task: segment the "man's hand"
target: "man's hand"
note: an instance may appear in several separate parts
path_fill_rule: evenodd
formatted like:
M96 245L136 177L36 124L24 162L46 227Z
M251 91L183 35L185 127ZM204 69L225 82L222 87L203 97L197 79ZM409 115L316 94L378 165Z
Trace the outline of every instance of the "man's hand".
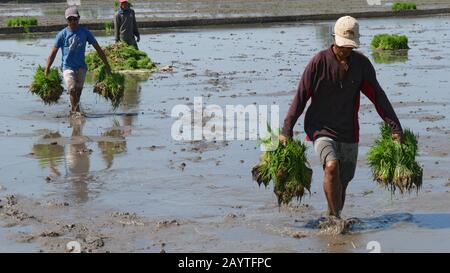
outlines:
M288 138L282 134L280 134L278 138L280 142L284 145L286 145L287 141Z
M139 42L140 42L140 36L136 36L136 41Z
M44 71L45 75L45 77L47 77L49 72L49 68L47 65Z
M392 133L392 137L394 140L400 142L398 143L403 143L403 135L400 131L400 133Z

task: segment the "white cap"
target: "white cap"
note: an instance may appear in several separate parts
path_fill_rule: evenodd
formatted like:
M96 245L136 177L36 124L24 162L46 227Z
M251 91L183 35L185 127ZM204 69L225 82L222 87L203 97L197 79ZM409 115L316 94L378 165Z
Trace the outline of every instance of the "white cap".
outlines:
M72 6L68 7L65 11L65 18L68 19L70 17L77 17L79 18L80 16L78 10L76 6Z
M359 25L358 21L354 18L350 16L346 16L339 18L336 22L334 29L335 43L337 46L344 47L351 47L358 48L360 43L359 39L360 35L359 34Z

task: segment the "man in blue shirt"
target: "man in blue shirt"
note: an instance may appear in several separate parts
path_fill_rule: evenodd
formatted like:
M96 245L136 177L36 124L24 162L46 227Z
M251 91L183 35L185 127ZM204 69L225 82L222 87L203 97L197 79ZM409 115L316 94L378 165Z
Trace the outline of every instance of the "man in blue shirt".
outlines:
M60 47L62 51L62 69L65 83L69 94L71 103L71 113L80 112L79 104L82 91L86 74L87 66L85 62L85 57L86 41L95 48L105 65L106 72L111 73L110 67L105 54L90 31L87 28L79 26L79 22L80 16L76 6L71 6L65 10L65 16L68 26L59 32L56 37L54 45L48 58L45 73L47 75Z

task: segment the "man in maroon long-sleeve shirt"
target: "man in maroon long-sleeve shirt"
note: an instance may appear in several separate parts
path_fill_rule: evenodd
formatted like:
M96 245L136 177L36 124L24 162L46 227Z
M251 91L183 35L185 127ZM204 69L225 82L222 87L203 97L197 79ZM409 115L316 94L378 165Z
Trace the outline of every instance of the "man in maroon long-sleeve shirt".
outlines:
M314 148L320 159L324 169L324 188L330 215L340 217L340 213L344 206L346 189L355 172L358 150L359 133L358 114L360 99L360 92L364 93L372 102L380 116L393 129L393 138L402 141L402 127L385 93L377 81L375 70L368 58L352 49L359 47L359 23L349 15L337 19L334 30L335 42L331 47L321 51L309 62L303 74L297 91L284 121L283 129L279 139L283 142L293 135L293 128L297 120L305 108L307 101L311 99L311 103L306 112L305 117L304 128L308 139L314 142Z

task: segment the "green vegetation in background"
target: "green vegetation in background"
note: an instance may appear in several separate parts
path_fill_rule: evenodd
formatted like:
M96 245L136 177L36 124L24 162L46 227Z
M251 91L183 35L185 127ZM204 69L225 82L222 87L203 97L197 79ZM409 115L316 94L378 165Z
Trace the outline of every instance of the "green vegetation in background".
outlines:
M383 124L380 128L380 137L376 139L374 145L369 149L367 157L368 163L371 168L374 180L385 186L390 192L394 193L398 188L402 194L415 188L418 192L422 184L422 180L423 170L416 161L417 149L418 142L416 137L411 130L405 129L403 137L403 143L398 142L392 138L392 133L391 129L387 124Z
M38 24L37 18L33 17L15 17L17 18L9 19L7 22L7 26L10 27L22 27L24 28L24 32L27 33L29 32L29 27L32 26L37 26Z
M312 171L309 166L306 156L306 146L299 140L288 139L285 145L278 143L278 133L273 132L270 127L268 129L270 136L261 140L262 144L268 147L274 144L272 139L278 144L274 150L264 152L261 156L259 162L252 170L252 177L259 185L263 184L267 187L271 180L274 184L274 192L277 197L279 205L284 204L289 204L295 196L300 201L306 190L310 191L312 175Z
M57 68L51 68L46 78L44 69L39 65L36 71L31 85L29 90L34 94L39 96L43 100L45 104L49 104L56 103L59 99L63 93L62 80L61 76Z
M393 11L410 10L416 10L417 8L415 3L411 2L396 2L392 5L392 9Z
M111 34L113 30L113 22L111 21L106 21L105 23L104 21L104 26L106 34Z
M34 26L38 25L38 23L37 18L33 17L15 17L17 18L9 19L7 22L8 27L23 27Z
M371 45L373 49L380 50L394 50L405 49L409 49L408 44L408 38L404 35L378 34L377 33L372 40Z

